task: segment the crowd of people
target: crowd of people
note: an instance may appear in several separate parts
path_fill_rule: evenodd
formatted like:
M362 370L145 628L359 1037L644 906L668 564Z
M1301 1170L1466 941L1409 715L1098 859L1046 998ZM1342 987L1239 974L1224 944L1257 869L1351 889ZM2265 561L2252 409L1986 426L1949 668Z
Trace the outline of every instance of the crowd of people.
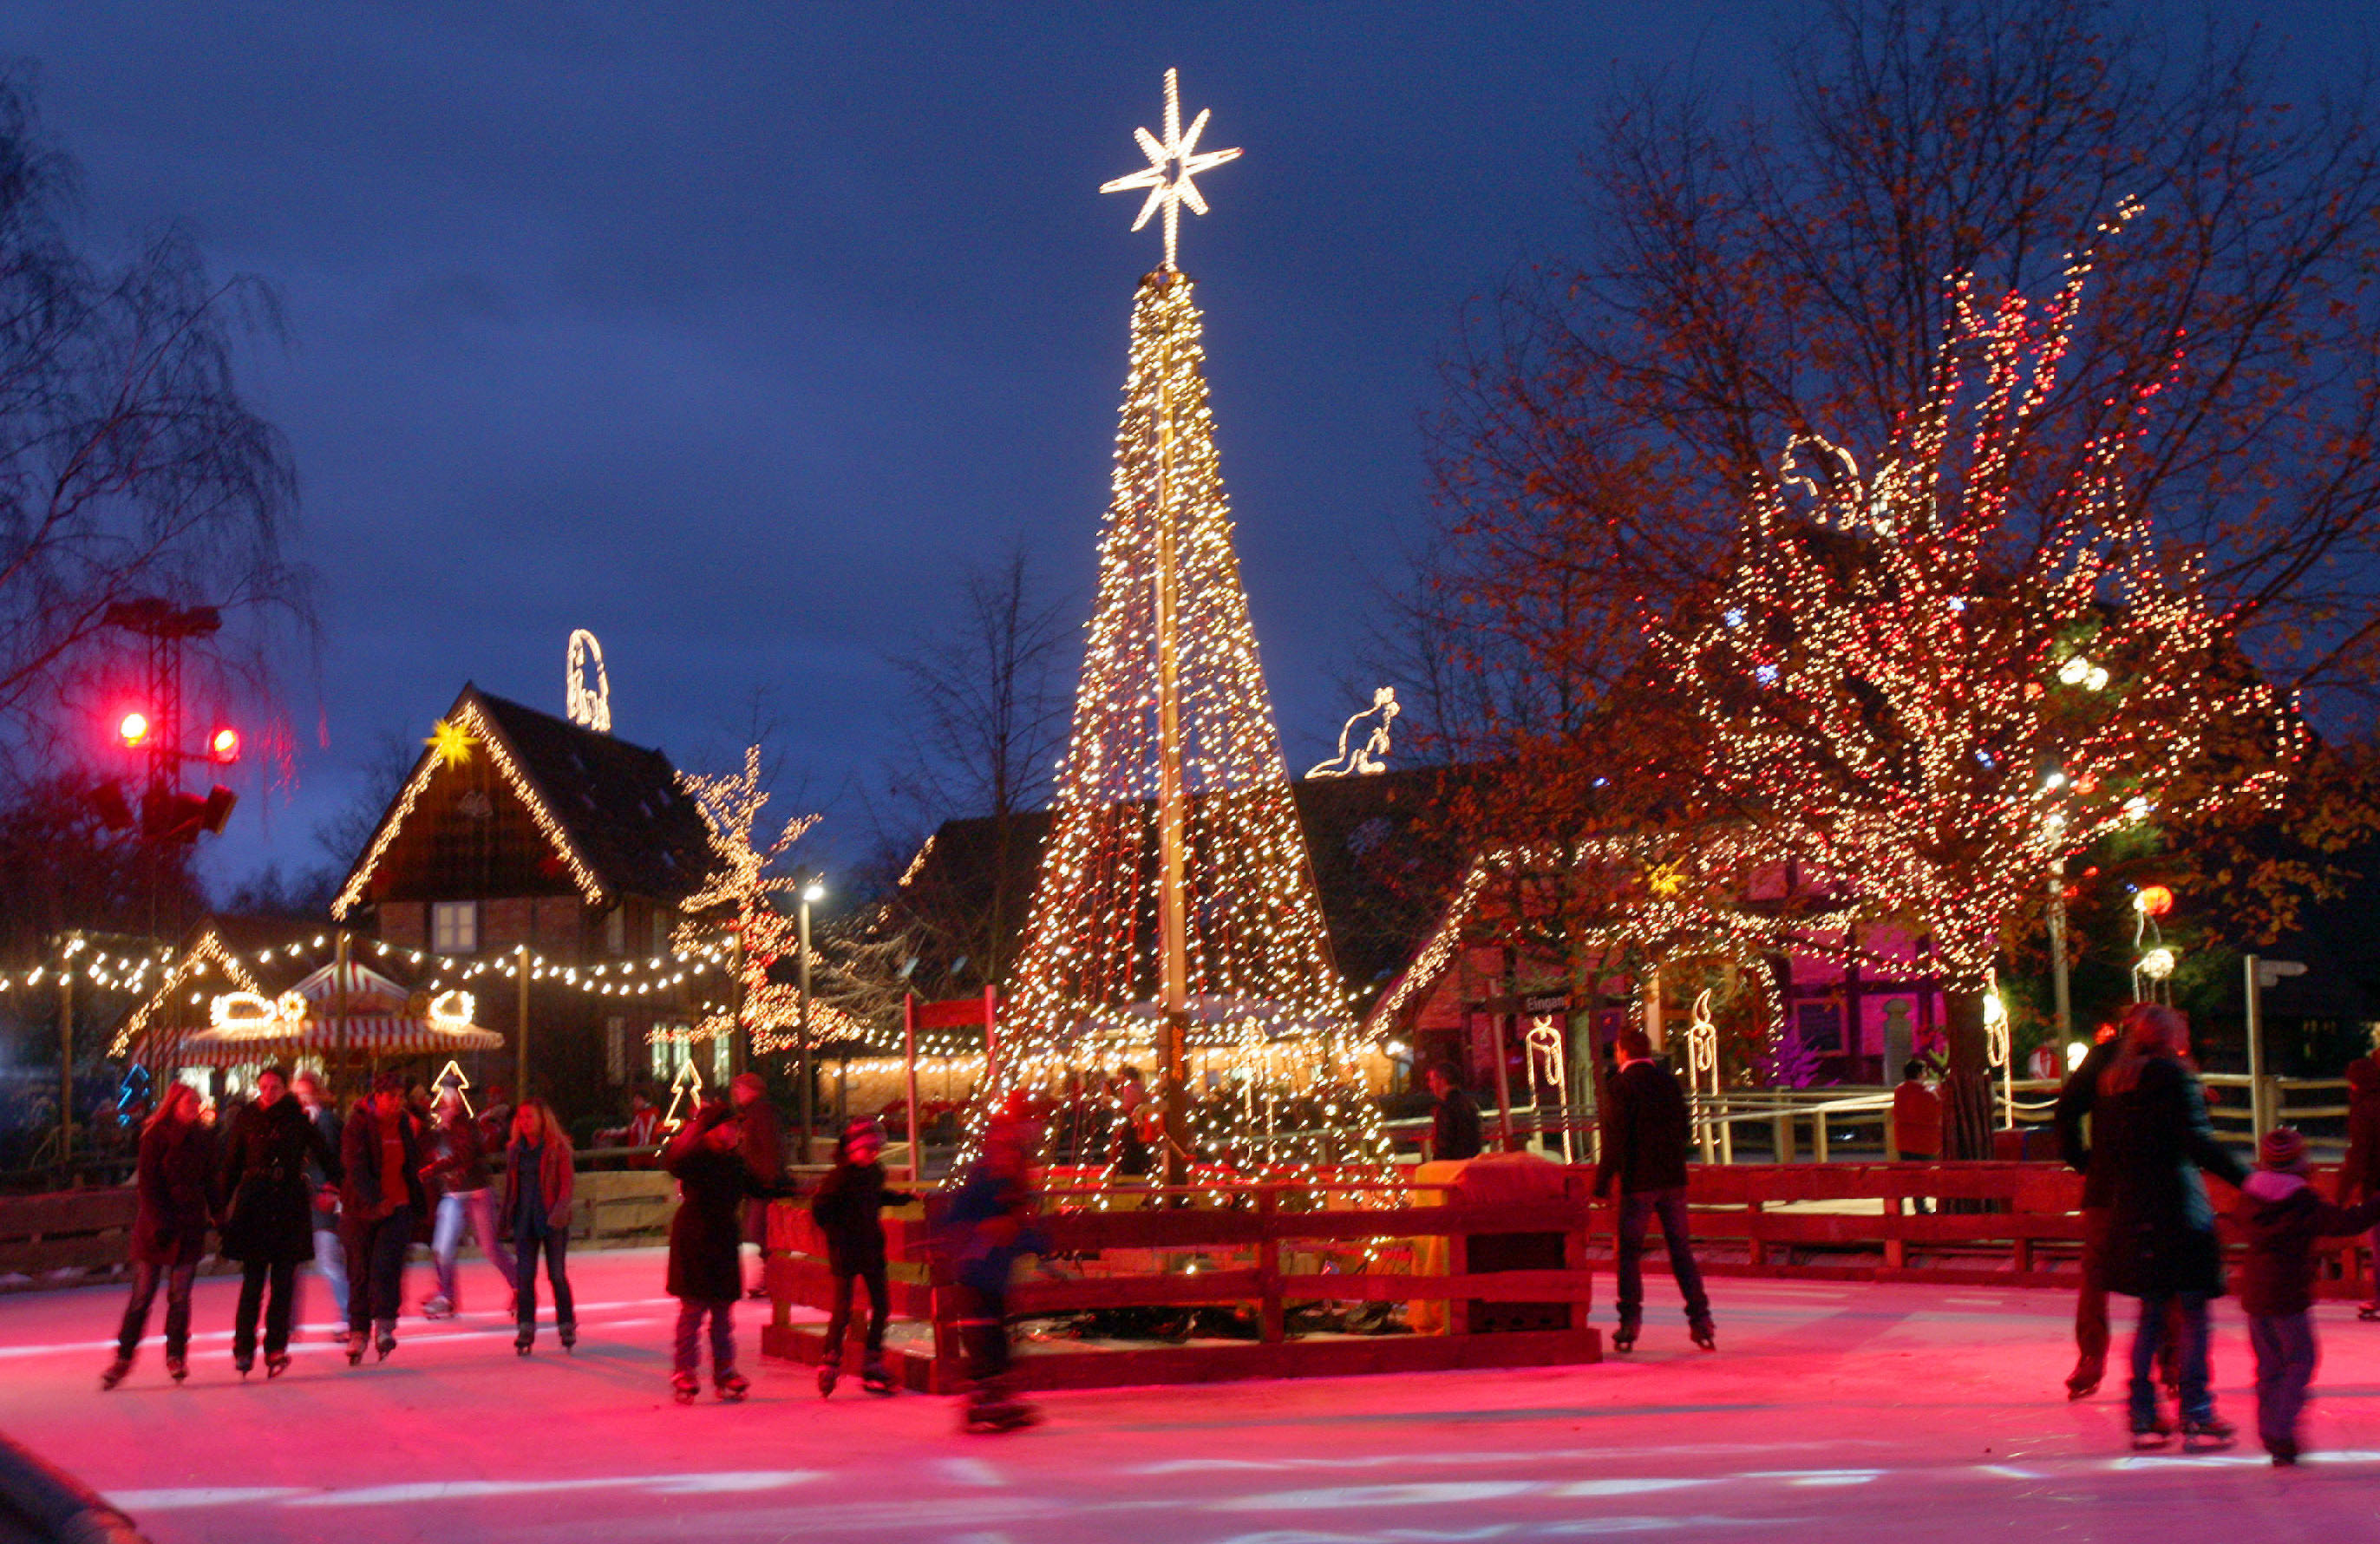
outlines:
M577 1341L566 1258L575 1165L570 1139L547 1103L533 1098L473 1113L457 1088L443 1088L424 1109L397 1075L383 1075L342 1114L326 1099L319 1077L271 1065L257 1076L253 1096L212 1126L194 1088L170 1084L141 1129L135 1179L137 1208L131 1247L133 1287L102 1386L112 1390L131 1371L160 1283L166 1289L165 1370L176 1382L188 1377L190 1287L211 1231L242 1274L232 1329L232 1363L243 1379L252 1372L261 1348L268 1381L290 1368L299 1266L311 1262L332 1295L349 1365L395 1351L407 1258L419 1224L430 1225L436 1291L420 1307L427 1319L451 1318L461 1301L456 1265L464 1233L470 1231L511 1293L519 1353L532 1350L537 1306L535 1265L542 1255L563 1347Z
M104 1389L128 1376L162 1285L167 1374L187 1378L192 1282L212 1230L243 1274L231 1332L234 1367L245 1378L261 1348L268 1380L288 1369L298 1266L311 1261L334 1295L349 1365L395 1351L407 1255L419 1221L428 1222L435 1290L420 1307L433 1320L459 1310L458 1251L468 1232L510 1292L519 1354L534 1349L541 1257L561 1345L577 1338L566 1262L576 1168L569 1136L539 1099L472 1113L457 1089L444 1089L423 1111L397 1077L382 1076L342 1115L314 1076L271 1067L217 1136L191 1088L170 1085L140 1132L129 1295ZM2110 1294L2139 1300L2125 1393L2134 1446L2226 1447L2238 1433L2215 1409L2208 1359L2210 1305L2228 1284L2204 1173L2238 1190L2231 1220L2246 1249L2237 1282L2256 1365L2257 1433L2275 1465L2293 1465L2318 1350L2312 1314L2317 1241L2367 1232L2380 1258L2380 1057L2350 1065L2349 1147L2332 1198L2314 1188L2303 1136L2285 1125L2265 1135L2252 1170L2215 1137L2182 1015L2155 1003L2134 1003L2073 1069L2054 1112L2063 1158L2081 1174L2083 1244L2070 1398L2095 1393L2107 1370ZM1135 1072L1124 1068L1099 1091L1051 1111L1020 1093L994 1112L943 1215L941 1241L957 1295L970 1429L1013 1429L1036 1418L1012 1385L1006 1327L1007 1283L1018 1258L1041 1251L1032 1167L1057 1139L1129 1173L1144 1173L1162 1129ZM670 1232L666 1290L680 1300L671 1384L679 1402L696 1399L706 1337L718 1397L740 1400L750 1385L736 1368L733 1310L745 1293L741 1245L760 1241L766 1287L765 1207L792 1195L778 1118L759 1077L747 1073L674 1127L657 1152L681 1196ZM1658 1221L1694 1344L1716 1350L1711 1305L1691 1246L1685 1197L1690 1114L1682 1091L1641 1029L1621 1033L1606 1088L1595 1195L1616 1194L1618 1351L1631 1351L1642 1333L1644 1245ZM808 1198L834 1284L818 1388L831 1397L844 1370L861 1289L868 1302L859 1340L863 1388L893 1392L883 1345L890 1306L882 1209L914 1199L886 1184L881 1126L862 1115L842 1130L832 1171ZM1475 1158L1482 1149L1479 1113L1451 1064L1429 1068L1439 1157ZM1893 1100L1901 1159L1930 1161L1940 1149L1939 1109L1913 1062ZM2380 1320L2380 1296L2360 1311Z

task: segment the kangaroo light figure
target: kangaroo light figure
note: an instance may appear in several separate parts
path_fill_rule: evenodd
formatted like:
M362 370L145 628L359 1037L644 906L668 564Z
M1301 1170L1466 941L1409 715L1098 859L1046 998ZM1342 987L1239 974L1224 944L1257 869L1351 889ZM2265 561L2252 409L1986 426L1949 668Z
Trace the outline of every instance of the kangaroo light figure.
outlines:
M1351 717L1342 728L1336 756L1310 769L1306 776L1312 778L1378 773L1386 770L1385 757L1390 748L1390 723L1401 711L1391 686L1377 688L1372 707ZM1377 715L1378 720L1366 743L1351 751L1350 743L1355 725Z

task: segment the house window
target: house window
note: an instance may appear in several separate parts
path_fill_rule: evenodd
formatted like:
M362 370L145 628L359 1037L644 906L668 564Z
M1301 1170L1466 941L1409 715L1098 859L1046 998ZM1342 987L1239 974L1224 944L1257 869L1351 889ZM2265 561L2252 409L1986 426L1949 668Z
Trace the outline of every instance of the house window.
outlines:
M729 1034L720 1034L712 1039L712 1064L710 1084L711 1088L722 1088L727 1084L730 1075L732 1045Z
M615 1086L625 1084L628 1077L628 1064L625 1017L617 1015L605 1018L606 1075L608 1082Z
M614 906L605 918L604 930L604 945L606 953L616 957L625 953L625 905Z
M434 952L449 954L465 954L476 953L479 947L479 904L474 901L433 903L431 908L431 947Z

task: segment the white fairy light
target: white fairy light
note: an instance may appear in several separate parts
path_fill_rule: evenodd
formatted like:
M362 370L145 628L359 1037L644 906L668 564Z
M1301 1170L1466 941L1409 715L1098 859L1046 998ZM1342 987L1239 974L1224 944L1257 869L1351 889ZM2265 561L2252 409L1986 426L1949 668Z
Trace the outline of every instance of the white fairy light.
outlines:
M1178 216L1180 205L1187 204L1195 213L1208 213L1208 206L1193 182L1194 176L1235 159L1243 153L1238 148L1200 152L1196 147L1211 114L1202 109L1184 133L1181 126L1176 70L1165 71L1164 137L1161 141L1145 128L1135 128L1135 136L1150 165L1101 185L1101 193L1149 189L1148 194L1131 229L1135 232L1145 227L1152 215L1161 210L1164 217L1164 268L1176 268Z

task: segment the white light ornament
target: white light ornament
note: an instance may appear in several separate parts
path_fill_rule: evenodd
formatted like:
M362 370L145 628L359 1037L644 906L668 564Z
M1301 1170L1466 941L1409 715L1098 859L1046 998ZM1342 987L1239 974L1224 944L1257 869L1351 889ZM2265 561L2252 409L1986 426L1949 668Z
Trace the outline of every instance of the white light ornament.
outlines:
M430 1001L426 1016L433 1028L452 1032L471 1028L476 1006L475 1000L471 993L456 990L449 990L439 993Z
M565 687L566 716L573 723L608 735L612 729L608 680L600 643L591 632L584 628L574 630L568 638ZM591 666L592 681L589 679Z
M1184 132L1181 127L1176 70L1169 68L1165 73L1164 138L1161 141L1145 128L1135 128L1135 136L1150 166L1102 184L1101 193L1148 189L1148 194L1131 229L1135 232L1144 228L1153 214L1163 210L1165 243L1164 268L1176 268L1179 207L1186 203L1195 213L1208 213L1208 206L1192 180L1194 176L1241 156L1240 148L1199 152L1196 148L1210 115L1203 109Z
M1541 1083L1555 1089L1559 1105L1567 1103L1568 1090L1563 1037L1550 1015L1534 1016L1524 1038L1526 1063L1532 1093L1532 1109L1536 1107L1536 1090ZM1568 1120L1564 1120L1561 1136L1564 1163L1573 1162L1572 1137Z
M252 991L237 991L216 995L210 1003L210 1023L214 1031L267 1038L295 1034L301 1030L308 1017L308 1002L302 995L291 991L273 1000Z
M1385 757L1390 748L1390 724L1402 710L1390 686L1377 688L1372 707L1350 717L1339 736L1337 756L1308 770L1307 778L1376 774L1386 771ZM1351 750L1350 742L1356 725L1377 716L1378 721L1366 742Z

